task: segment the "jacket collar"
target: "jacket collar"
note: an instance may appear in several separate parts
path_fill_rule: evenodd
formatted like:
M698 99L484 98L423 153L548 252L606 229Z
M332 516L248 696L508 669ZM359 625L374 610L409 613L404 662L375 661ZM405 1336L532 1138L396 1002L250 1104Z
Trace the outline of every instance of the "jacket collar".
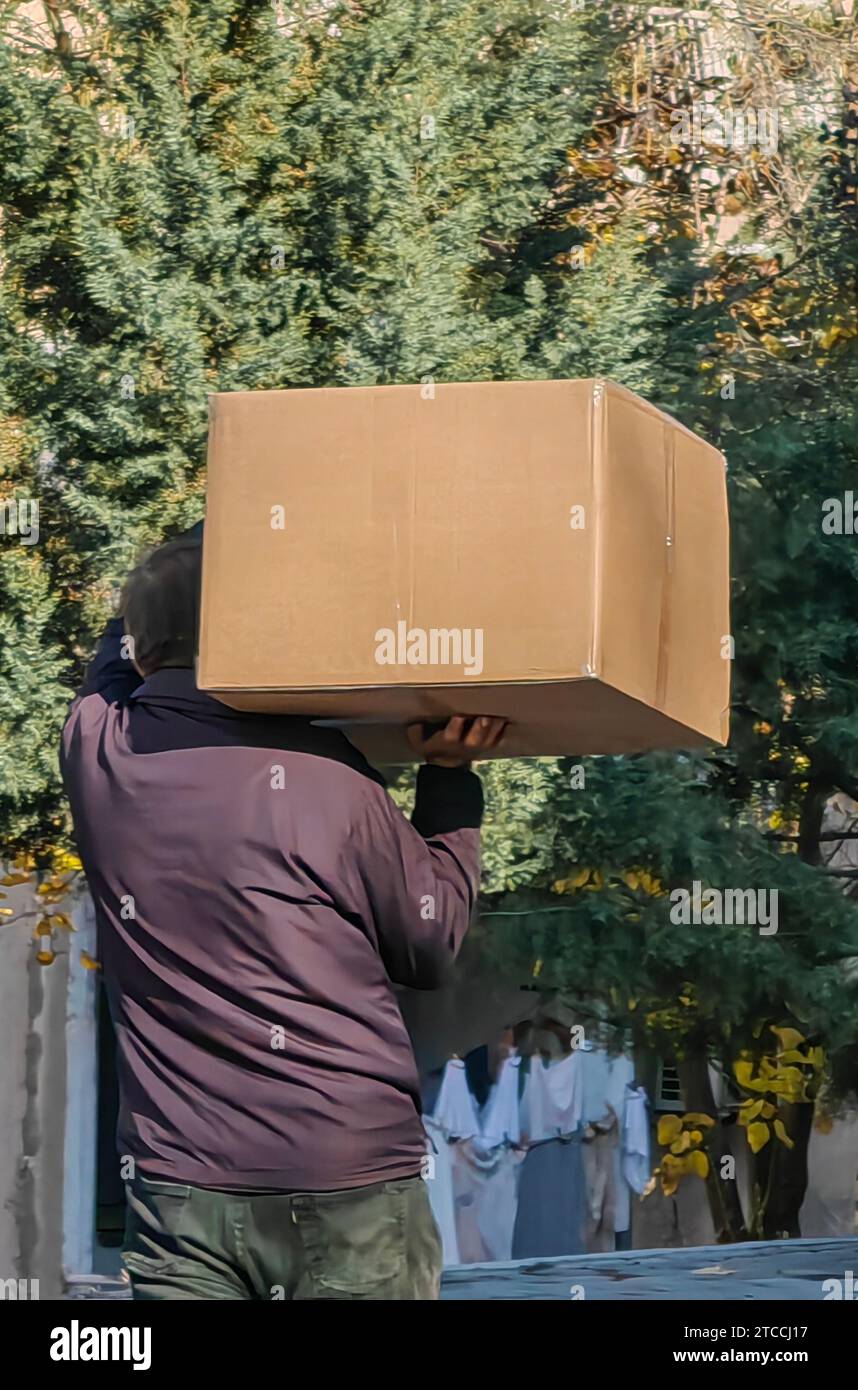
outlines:
M193 668L164 667L150 674L134 692L130 698L135 701L153 705L196 710L225 718L246 719L248 713L232 709L197 687Z

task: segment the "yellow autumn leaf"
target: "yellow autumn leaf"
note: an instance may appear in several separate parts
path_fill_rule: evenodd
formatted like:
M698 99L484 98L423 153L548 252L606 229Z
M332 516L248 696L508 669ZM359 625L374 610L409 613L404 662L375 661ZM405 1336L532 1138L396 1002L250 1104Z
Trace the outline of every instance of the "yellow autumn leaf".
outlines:
M541 973L543 966L543 960L538 958L534 964L532 975L533 978L538 978Z
M659 1145L666 1146L672 1144L682 1130L682 1122L677 1115L667 1114L660 1117L658 1123L657 1137Z
M792 1149L795 1147L793 1139L789 1136L781 1119L774 1119L774 1130L777 1137L787 1148Z
M701 1126L705 1128L713 1127L716 1123L713 1117L707 1114L698 1112L691 1112L686 1114L683 1118L685 1124L697 1127Z
M88 952L82 949L80 956L80 961L84 968L90 970L100 970L101 966L100 963L90 956Z
M823 349L828 350L842 336L847 336L839 325L835 324L818 334L818 342Z
M693 1144L700 1144L703 1139L703 1134L701 1130L695 1129L690 1132L690 1137Z
M11 873L6 875L0 879L0 884L7 887L22 885L29 882L30 878L29 874L25 872L21 873Z
M775 1090L786 1099L793 1102L803 1101L807 1099L805 1087L807 1078L796 1067L790 1066L783 1069L776 1082L771 1088Z
M740 1108L738 1119L740 1125L746 1126L759 1116L765 1103L762 1099L755 1101L747 1101L743 1102Z
M691 1145L691 1138L689 1132L682 1132L677 1137L670 1145L671 1154L678 1155L684 1153Z
M735 1076L740 1085L747 1089L758 1091L764 1091L769 1089L767 1081L760 1078L754 1079L753 1074L754 1067L752 1061L736 1060L733 1066Z
M751 1149L752 1153L756 1154L769 1142L770 1136L770 1131L768 1125L761 1122L757 1121L750 1124L748 1128L748 1142Z
M626 870L622 876L623 880L630 889L635 890L640 886L640 877L638 873L632 870Z
M76 872L82 870L82 863L79 857L73 853L61 852L55 856L53 863L54 870L60 872Z
M700 1178L705 1180L709 1172L709 1160L707 1154L702 1150L696 1150L689 1155L689 1161L690 1171L696 1173Z
M41 965L49 965L55 960L55 952L51 949L41 949L36 954L36 960Z
M782 1049L791 1049L795 1048L805 1040L804 1036L796 1029L789 1027L783 1027L771 1026L770 1030L778 1039Z
M68 881L53 874L44 879L37 889L38 894L43 895L54 893L62 893L68 890Z
M15 915L14 909L10 908L0 908L0 916L7 917L11 917Z

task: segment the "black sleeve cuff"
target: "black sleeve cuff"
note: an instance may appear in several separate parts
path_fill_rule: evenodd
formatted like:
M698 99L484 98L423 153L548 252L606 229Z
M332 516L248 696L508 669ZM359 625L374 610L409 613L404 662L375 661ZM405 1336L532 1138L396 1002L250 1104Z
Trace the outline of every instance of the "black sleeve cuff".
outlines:
M484 803L482 784L478 776L466 767L446 768L427 763L418 771L416 798L412 824L424 838L470 828L478 829L481 825Z

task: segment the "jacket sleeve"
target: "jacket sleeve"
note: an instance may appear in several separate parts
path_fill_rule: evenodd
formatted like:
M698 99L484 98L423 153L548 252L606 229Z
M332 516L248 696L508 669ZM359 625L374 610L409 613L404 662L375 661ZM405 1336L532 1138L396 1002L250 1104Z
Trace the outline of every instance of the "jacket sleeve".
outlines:
M444 985L466 933L479 886L480 854L480 826L483 809L482 785L478 777L467 768L448 769L427 764L418 773L415 809L410 824L385 792L378 788L369 799L361 834L365 839L362 876L369 900L379 952L392 983L418 989L435 989Z
M92 695L99 695L106 703L123 702L142 684L143 678L136 669L128 651L129 644L123 640L125 636L124 621L122 617L115 617L109 621L95 655L85 675L83 683L73 703L72 710L80 700Z

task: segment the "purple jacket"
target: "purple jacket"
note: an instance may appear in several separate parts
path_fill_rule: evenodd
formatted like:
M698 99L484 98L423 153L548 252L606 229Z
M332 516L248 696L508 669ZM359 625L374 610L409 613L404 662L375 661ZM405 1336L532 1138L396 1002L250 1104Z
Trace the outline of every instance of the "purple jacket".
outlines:
M412 823L395 808L382 779L342 735L299 718L238 714L198 690L189 669L163 669L143 682L120 652L122 620L114 620L64 728L62 763L80 853L97 911L100 958L117 1038L120 1093L119 1149L151 1177L208 1186L333 1190L416 1174L425 1152L416 1066L391 983L426 989L443 984L466 932L478 884L482 785L468 769L421 768Z

